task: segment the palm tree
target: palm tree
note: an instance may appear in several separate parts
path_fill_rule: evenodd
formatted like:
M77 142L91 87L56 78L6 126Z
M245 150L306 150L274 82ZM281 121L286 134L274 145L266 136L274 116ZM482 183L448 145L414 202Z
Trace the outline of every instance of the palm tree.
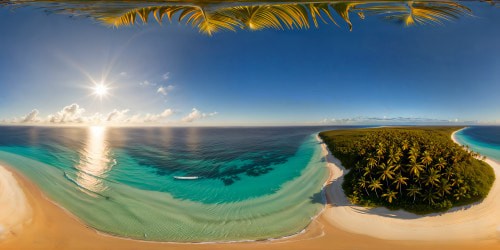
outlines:
M384 144L381 142L380 142L377 147L376 152L377 156L379 161L384 158L384 155L386 151Z
M408 159L409 159L411 163L416 163L418 159L419 153L419 148L414 144L409 151L409 155Z
M435 186L440 182L440 178L441 174L435 169L430 169L427 173L424 178L424 182L426 186L430 185Z
M400 159L399 156L399 154L397 150L395 151L392 147L389 152L389 154L387 162L389 165L393 165L398 163Z
M387 186L388 188L389 186L389 180L392 180L394 177L394 171L392 171L392 167L390 166L388 166L384 163L383 163L378 166L381 168L380 172L379 172L381 180L384 181L385 179Z
M398 173L395 178L393 182L393 184L396 184L396 188L399 189L400 194L402 195L401 189L403 185L407 185L408 177L404 177L404 176L400 174L402 173Z
M424 201L428 201L429 203L429 205L434 204L435 204L435 200L439 198L437 197L435 192L431 189L428 190L428 191L423 194L423 199Z
M368 197L369 195L369 194L367 190L367 185L368 187L369 183L370 182L366 181L367 180L363 177L359 179L358 184L359 187L364 189L364 190L367 195Z
M460 155L457 151L453 151L451 159L452 159L453 163L457 163L461 160L461 156Z
M421 159L421 163L425 166L427 166L431 164L433 160L431 156L430 155L429 151L425 150L422 155Z
M451 180L449 179L455 175L455 173L454 168L451 166L449 166L445 168L443 172L442 170L442 175L446 177L447 180Z
M457 201L465 197L466 197L466 196L468 192L468 190L466 186L461 186L463 187L458 188L456 192L453 195L454 197Z
M411 168L409 169L411 174L414 176L419 177L421 172L424 170L424 166L416 162L417 161L412 159L411 158L409 166Z
M396 199L397 192L393 191L389 189L385 192L387 193L382 194L382 197L385 197L389 203L392 203L393 199Z
M371 169L377 166L377 164L378 164L376 159L372 156L371 156L367 158L367 166Z
M409 143L407 139L404 139L402 143L402 147L403 151L404 151L408 150L409 146Z
M461 177L459 176L452 179L452 187L461 187L463 185L464 181L465 180Z
M441 158L438 158L438 162L434 165L437 169L441 170L445 168L447 164L446 159L445 161L443 157L439 157Z
M450 192L452 189L451 185L447 179L441 179L441 182L439 186L438 187L438 191L441 197L443 197L447 194L450 194Z
M369 188L373 191L375 191L377 198L378 196L378 191L377 193L378 188L380 190L382 189L382 185L378 179L372 179L370 183Z
M408 189L407 187L407 192L408 196L412 196L413 198L413 203L415 203L416 197L417 195L421 194L420 192L421 188L420 188L415 185L411 185Z
M362 177L363 175L363 177L370 176L371 176L372 171L371 170L369 167L365 167L363 173Z

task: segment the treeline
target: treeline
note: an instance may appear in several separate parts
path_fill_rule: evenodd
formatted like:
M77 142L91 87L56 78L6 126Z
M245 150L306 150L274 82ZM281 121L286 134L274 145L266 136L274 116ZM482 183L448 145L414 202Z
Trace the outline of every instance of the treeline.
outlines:
M486 163L476 159L479 155L454 143L449 136L461 127L401 127L397 128L387 128L322 131L319 135L327 145L334 156L338 158L346 168L351 170L344 178L343 189L352 203L368 206L385 206L391 209L402 209L416 213L422 214L447 210L454 206L469 204L481 200L486 197L495 179L493 169Z

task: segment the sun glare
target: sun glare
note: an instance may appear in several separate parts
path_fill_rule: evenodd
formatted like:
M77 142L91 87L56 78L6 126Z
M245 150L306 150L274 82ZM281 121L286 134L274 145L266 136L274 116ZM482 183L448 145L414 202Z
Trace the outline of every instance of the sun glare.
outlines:
M106 85L102 84L98 84L94 86L93 91L94 91L93 94L101 98L106 96L108 95L108 91L109 89Z

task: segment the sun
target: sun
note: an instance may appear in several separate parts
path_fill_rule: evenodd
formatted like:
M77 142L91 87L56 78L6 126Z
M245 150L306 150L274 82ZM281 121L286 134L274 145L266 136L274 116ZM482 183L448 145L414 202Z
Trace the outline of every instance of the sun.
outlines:
M109 88L105 85L101 83L100 84L96 84L93 88L93 94L101 98L102 98L108 95L109 93Z

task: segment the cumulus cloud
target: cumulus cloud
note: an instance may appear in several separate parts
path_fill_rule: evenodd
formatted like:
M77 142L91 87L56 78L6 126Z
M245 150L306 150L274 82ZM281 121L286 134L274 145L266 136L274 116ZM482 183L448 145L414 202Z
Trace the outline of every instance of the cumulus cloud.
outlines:
M189 123L194 121L197 120L217 115L217 112L207 113L203 113L198 110L199 109L193 108L191 112L186 116L183 119L182 117L182 122L186 122Z
M84 117L82 116L85 111L85 109L80 107L78 104L74 103L70 105L65 107L60 111L55 114L51 115L50 114L48 119L50 123L81 123L85 121Z
M157 93L161 94L165 96L174 89L174 86L172 85L168 85L167 87L161 86L157 89Z
M166 118L173 114L173 111L170 109L165 109L162 113L158 114L146 114L145 119L144 117L143 122L155 122L161 119Z
M128 109L120 110L115 109L107 115L106 121L108 122L117 121L121 121L125 119L126 117L126 113L130 112L129 111Z
M125 122L130 123L150 123L159 121L166 118L170 116L174 113L172 109L165 109L165 110L158 114L152 114L148 113L143 116L144 115L137 114L132 116L128 118Z
M32 111L25 116L22 120L23 123L27 123L38 122L40 120L38 116L39 115L39 111L37 109L33 109Z
M128 73L124 71L122 72L121 73L120 71L119 76L124 77L128 77Z
M95 125L99 124L106 125L129 125L150 123L181 123L179 122L190 123L202 119L217 115L218 112L204 113L194 107L187 115L178 120L169 120L170 117L175 114L174 110L170 108L167 108L158 113L134 114L130 114L130 109L114 109L108 113L86 113L86 110L77 103L74 103L64 107L59 111L42 117L38 109L34 109L24 116L12 119L0 121L4 123L27 123L46 124L69 125L77 124L88 125Z

